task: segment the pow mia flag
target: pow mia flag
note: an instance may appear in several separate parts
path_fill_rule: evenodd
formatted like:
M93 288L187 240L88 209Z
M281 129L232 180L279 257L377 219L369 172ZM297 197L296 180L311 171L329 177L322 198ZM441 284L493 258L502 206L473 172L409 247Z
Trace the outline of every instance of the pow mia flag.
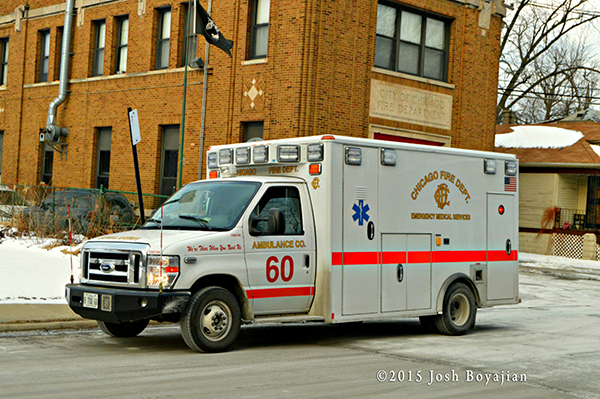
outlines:
M233 46L233 42L225 38L220 31L212 19L200 4L199 0L195 0L196 12L196 33L202 35L206 38L207 42L218 47L231 57L230 51Z

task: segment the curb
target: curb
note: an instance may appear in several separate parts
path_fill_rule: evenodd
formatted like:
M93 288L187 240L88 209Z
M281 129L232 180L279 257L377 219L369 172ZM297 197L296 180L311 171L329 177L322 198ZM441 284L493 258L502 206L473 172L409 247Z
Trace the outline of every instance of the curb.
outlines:
M97 328L99 324L94 320L86 320L83 319L79 320L62 320L38 322L34 321L22 322L16 322L0 323L0 333L7 332L41 330L79 329L88 329Z

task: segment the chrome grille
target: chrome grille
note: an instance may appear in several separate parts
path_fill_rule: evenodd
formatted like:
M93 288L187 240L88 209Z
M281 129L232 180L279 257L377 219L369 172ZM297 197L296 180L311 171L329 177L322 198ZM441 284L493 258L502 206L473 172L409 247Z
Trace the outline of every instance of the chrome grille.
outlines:
M91 283L97 283L105 285L136 287L143 288L145 285L145 256L147 245L142 249L140 244L135 244L136 249L130 248L122 248L127 244L103 243L90 243L83 249L82 264L82 282Z

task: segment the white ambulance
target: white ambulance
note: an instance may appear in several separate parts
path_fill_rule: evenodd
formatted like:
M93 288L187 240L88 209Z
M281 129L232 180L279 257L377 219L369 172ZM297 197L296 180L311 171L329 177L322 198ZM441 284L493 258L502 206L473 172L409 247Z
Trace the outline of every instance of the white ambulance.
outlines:
M235 341L242 323L275 322L312 322L335 323L417 316L426 328L452 335L463 334L474 328L477 308L518 303L518 165L516 157L502 154L327 135L219 146L207 150L207 179L188 184L171 197L141 229L91 239L82 250L81 283L67 285L67 299L72 309L85 318L96 319L103 331L118 337L138 335L151 320L179 321L185 342L195 351L224 351Z

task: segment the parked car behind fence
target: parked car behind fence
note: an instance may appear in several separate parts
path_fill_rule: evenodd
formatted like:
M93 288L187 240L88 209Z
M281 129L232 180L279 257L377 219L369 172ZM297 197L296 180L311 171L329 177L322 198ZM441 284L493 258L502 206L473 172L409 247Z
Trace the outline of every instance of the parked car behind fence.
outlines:
M18 215L22 213L25 208L29 206L28 202L18 193L6 185L0 184L0 222L5 222L10 221L13 217Z
M33 206L25 211L32 224L39 226L55 227L59 229L67 229L69 225L68 214L70 207L73 232L86 234L91 227L101 228L106 227L118 229L132 228L135 222L135 216L132 206L122 194L114 192L100 192L96 190L68 189L69 190L54 191L41 201L40 206Z

